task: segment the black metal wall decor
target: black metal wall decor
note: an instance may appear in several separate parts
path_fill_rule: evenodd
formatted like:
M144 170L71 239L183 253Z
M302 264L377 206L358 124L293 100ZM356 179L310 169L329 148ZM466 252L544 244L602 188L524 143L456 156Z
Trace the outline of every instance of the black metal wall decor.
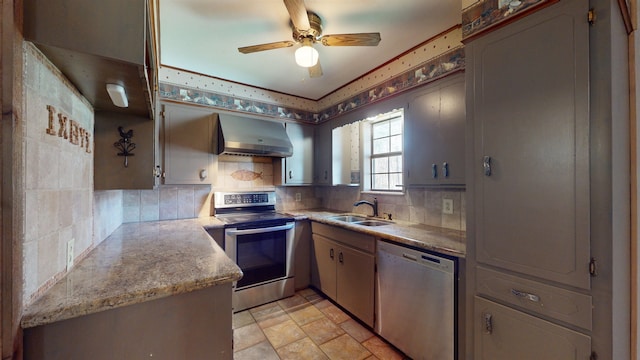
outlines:
M128 130L126 133L121 125L118 129L121 139L114 143L114 147L121 151L116 155L125 157L124 162L124 167L128 167L128 157L135 155L131 152L136 148L136 144L131 142L131 138L133 137L133 129Z

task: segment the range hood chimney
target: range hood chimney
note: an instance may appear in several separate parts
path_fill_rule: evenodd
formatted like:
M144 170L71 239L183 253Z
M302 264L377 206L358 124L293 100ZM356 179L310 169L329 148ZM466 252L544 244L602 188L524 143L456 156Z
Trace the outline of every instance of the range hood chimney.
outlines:
M291 142L288 137L283 123L252 118L248 118L226 114L219 114L218 149L218 154L223 155L261 156L278 157L288 157L292 155L293 147Z

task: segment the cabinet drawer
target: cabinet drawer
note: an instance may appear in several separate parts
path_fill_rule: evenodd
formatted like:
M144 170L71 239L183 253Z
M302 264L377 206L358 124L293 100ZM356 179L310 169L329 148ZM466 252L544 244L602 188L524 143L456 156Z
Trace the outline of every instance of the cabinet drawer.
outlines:
M474 323L475 341L475 360L498 360L507 359L530 360L568 360L589 359L591 352L591 337L526 314L508 307L481 298L475 297L475 319Z
M371 253L375 253L375 238L372 236L334 226L332 226L316 222L312 222L312 232L358 249Z
M487 296L564 322L578 326L587 330L592 330L592 297L572 291L510 275L478 266L476 280L476 287L479 294Z

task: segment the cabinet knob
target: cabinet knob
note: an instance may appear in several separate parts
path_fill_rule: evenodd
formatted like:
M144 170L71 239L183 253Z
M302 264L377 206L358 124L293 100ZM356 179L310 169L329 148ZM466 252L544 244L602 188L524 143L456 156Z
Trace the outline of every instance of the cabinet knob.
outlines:
M201 169L199 173L200 180L205 180L207 178L208 174L207 170L205 169Z

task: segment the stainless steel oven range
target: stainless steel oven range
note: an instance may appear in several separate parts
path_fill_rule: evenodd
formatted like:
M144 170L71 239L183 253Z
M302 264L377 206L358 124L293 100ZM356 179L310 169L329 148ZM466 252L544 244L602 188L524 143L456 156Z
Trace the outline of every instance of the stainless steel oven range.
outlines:
M293 255L295 220L291 217L275 212L276 196L274 191L233 193L227 192L214 192L214 203L215 217L225 222L224 248L227 255L239 266L243 273L242 279L234 283L233 310L235 312L290 296L294 294L294 262Z

